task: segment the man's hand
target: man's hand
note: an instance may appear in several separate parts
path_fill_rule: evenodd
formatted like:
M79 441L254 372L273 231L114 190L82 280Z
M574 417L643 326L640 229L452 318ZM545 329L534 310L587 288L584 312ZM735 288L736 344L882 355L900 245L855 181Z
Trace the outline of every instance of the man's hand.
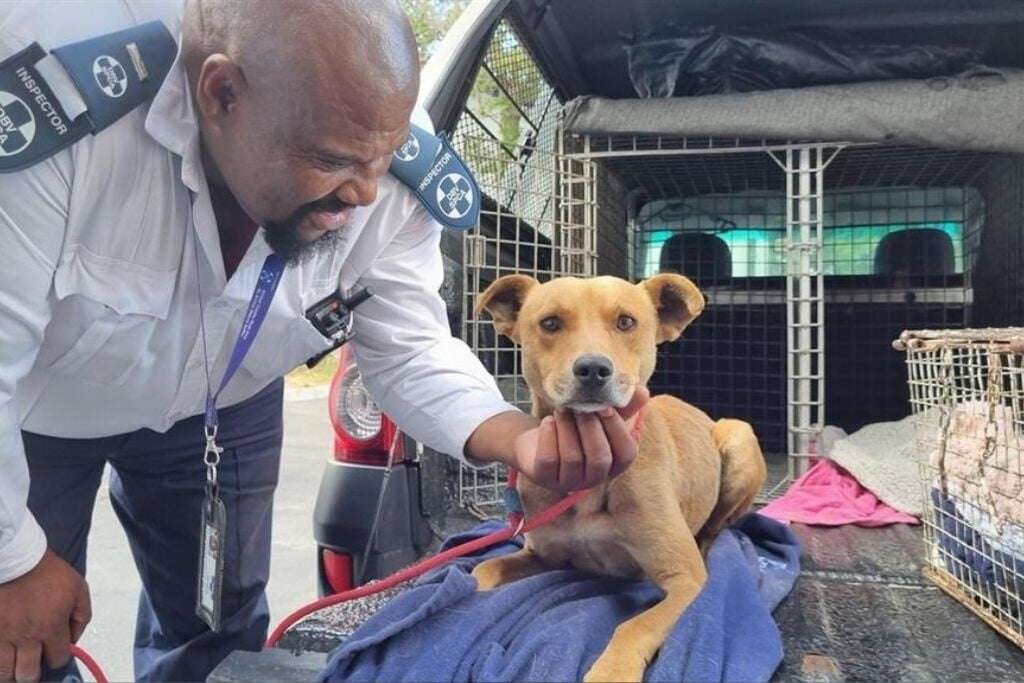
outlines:
M0 586L0 681L38 681L41 673L41 662L43 657L51 670L63 666L69 661L69 643L77 642L91 618L89 589L83 578L69 565L48 549L40 561L31 571L16 579Z
M638 452L638 445L630 433L631 423L637 412L649 401L649 393L646 388L638 388L628 405L620 409L608 408L597 413L581 413L560 409L542 421L540 426L522 434L515 440L514 447L517 468L532 481L547 488L569 492L593 487L622 473L634 460Z
M578 413L560 410L540 423L526 415L514 413L500 415L485 422L470 438L467 449L471 456L484 460L499 460L517 469L534 482L547 488L568 492L592 487L620 474L632 463L638 453L638 445L630 433L632 422L640 409L647 404L650 397L647 388L639 387L628 405L620 409L610 409L597 413Z

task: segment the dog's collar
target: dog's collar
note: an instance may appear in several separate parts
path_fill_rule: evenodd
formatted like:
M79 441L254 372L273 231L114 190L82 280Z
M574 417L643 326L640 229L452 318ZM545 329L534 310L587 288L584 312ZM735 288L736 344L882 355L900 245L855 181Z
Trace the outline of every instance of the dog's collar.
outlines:
M638 410L635 416L636 419L630 433L634 440L639 440L644 426L646 418L647 406L645 405Z

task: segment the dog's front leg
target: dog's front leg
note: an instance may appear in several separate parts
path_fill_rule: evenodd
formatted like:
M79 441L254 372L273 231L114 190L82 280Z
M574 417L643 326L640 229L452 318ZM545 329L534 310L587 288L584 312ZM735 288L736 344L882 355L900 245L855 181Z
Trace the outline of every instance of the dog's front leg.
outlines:
M665 506L649 506L664 513L659 519L639 512L624 517L620 526L624 530L624 543L644 572L666 594L662 601L619 625L606 648L587 673L584 680L588 682L607 681L641 681L646 669L683 613L700 591L707 577L706 570L700 551L681 513L671 514L672 510L679 511L676 501L666 502Z
M487 560L477 565L472 572L473 577L477 580L479 591L484 591L545 571L546 567L541 562L537 555L528 548L524 548L516 552Z

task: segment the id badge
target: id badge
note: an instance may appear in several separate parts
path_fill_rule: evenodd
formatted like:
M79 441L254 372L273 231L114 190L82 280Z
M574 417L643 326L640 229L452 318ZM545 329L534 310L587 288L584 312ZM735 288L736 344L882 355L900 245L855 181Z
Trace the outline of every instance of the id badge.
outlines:
M213 632L219 632L220 627L224 558L224 544L226 540L226 511L222 500L218 497L205 500L203 505L199 554L199 565L196 610L196 615L206 623Z

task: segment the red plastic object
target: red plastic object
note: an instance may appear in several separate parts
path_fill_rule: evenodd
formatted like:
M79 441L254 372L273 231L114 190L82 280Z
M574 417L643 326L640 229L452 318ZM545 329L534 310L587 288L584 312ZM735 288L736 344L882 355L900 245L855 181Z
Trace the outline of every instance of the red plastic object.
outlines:
M342 348L339 359L338 369L332 382L329 395L329 414L335 434L334 457L337 461L368 465L386 466L388 462L388 454L393 450L393 464L401 461L405 458L403 438L397 437L399 429L386 415L381 415L381 426L377 434L368 439L359 439L348 433L335 413L337 405L337 393L350 364L349 355L346 349Z
M352 559L351 555L326 549L322 549L322 563L326 580L332 592L337 593L353 589L353 578Z

